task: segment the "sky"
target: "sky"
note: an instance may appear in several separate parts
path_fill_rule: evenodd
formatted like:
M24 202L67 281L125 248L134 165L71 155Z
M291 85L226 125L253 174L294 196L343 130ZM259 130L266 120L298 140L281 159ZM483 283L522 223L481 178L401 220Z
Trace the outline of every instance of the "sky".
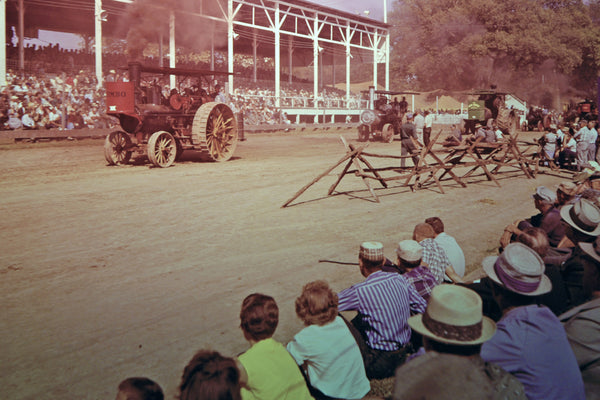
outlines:
M392 5L392 0L323 0L317 1L307 0L325 6L353 13L362 13L363 17L365 15L364 11L369 11L368 17L381 21L383 21L383 16L384 2L387 2L387 12L391 11Z

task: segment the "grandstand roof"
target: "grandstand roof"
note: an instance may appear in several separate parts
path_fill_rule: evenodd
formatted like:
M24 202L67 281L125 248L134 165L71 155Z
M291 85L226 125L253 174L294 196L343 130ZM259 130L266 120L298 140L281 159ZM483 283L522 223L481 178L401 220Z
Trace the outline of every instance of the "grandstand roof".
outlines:
M313 41L310 37L313 29L311 20L317 12L324 28L319 36L319 46L331 55L345 55L345 49L340 45L344 38L344 27L349 24L357 33L350 40L354 48L351 52L372 61L372 53L363 55L362 51L373 45L370 36L374 32L381 34L387 31L388 25L376 20L303 0L233 0L233 7L237 11L234 22L234 28L239 37L235 44L235 52L251 53L253 37L256 33L260 45L260 54L268 56L273 54L275 39L271 28L275 5L278 5L283 19L280 31L282 54L291 40L293 44L295 61L304 64L312 62ZM75 33L94 36L94 0L23 0L25 8L25 36L37 37L37 29ZM102 0L102 8L107 14L107 20L103 24L103 36L125 38L132 24L128 17L127 8L134 0ZM176 9L176 20L189 22L190 15L199 18L210 18L226 30L225 20L218 13L211 15L205 11L179 13ZM7 26L18 25L17 0L7 0L6 14ZM227 9L226 0L191 0L192 7L200 10L204 4L221 2L223 9Z

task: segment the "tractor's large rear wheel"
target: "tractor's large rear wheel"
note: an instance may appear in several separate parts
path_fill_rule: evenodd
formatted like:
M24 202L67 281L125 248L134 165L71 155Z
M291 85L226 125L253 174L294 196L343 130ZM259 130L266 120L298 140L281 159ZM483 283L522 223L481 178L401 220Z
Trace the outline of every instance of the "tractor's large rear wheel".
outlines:
M174 137L169 132L163 131L159 131L154 133L153 133L149 139L147 147L148 158L155 166L165 168L172 165L177 155L177 145Z
M192 128L192 135L195 143L199 142L202 151L207 153L213 161L227 161L232 157L237 145L238 138L237 123L234 113L225 103L209 102L201 106L197 111L194 117Z
M105 158L109 165L127 164L132 156L131 145L131 139L127 133L120 131L115 131L108 134L106 137L104 145L104 152Z

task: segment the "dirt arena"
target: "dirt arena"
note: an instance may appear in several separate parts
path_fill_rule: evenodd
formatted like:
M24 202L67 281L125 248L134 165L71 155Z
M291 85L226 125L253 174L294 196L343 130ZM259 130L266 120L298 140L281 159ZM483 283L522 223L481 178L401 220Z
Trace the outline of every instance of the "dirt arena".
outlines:
M172 399L184 366L197 349L210 348L234 356L248 347L239 328L239 308L243 298L254 291L272 295L280 306L280 323L274 338L286 344L302 326L294 311L294 301L306 282L324 278L337 291L363 279L357 267L320 263L319 258L355 262L360 241L378 240L384 243L388 257L393 257L396 242L410 238L414 225L435 214L443 219L448 233L455 236L465 253L469 271L477 267L484 256L494 254L503 227L510 221L536 213L530 195L539 184L552 187L569 176L541 174L533 181L518 173L500 174L501 189L481 176L470 178L466 189L449 180L444 183L445 195L433 186L414 192L395 183L386 190L373 183L381 203L374 202L359 177L346 176L338 188L343 194L327 197L327 192L341 166L308 190L289 207L280 208L296 192L346 154L339 135L355 141L356 132L255 134L239 144L234 159L224 163L199 162L195 153L185 152L183 161L166 170L142 165L107 167L101 140L65 142L6 144L0 146L0 289L3 298L0 325L0 399L113 399L119 382L129 376L148 376L162 385L167 399ZM399 142L393 144L371 143L368 151L397 155ZM392 165L392 161L378 160L375 165Z

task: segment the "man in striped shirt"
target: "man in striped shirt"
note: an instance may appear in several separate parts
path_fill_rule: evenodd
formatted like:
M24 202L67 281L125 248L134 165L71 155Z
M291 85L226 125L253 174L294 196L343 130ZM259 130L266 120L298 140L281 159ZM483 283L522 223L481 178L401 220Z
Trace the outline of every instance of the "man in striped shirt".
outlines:
M358 315L348 325L358 344L362 354L368 379L381 379L392 376L397 366L403 363L410 350L410 344L411 330L407 323L408 318L413 314L425 312L426 303L414 287L400 274L382 271L382 267L385 261L382 244L378 242L366 242L361 245L359 255L359 268L366 280L338 293L339 302L338 311L358 310Z

